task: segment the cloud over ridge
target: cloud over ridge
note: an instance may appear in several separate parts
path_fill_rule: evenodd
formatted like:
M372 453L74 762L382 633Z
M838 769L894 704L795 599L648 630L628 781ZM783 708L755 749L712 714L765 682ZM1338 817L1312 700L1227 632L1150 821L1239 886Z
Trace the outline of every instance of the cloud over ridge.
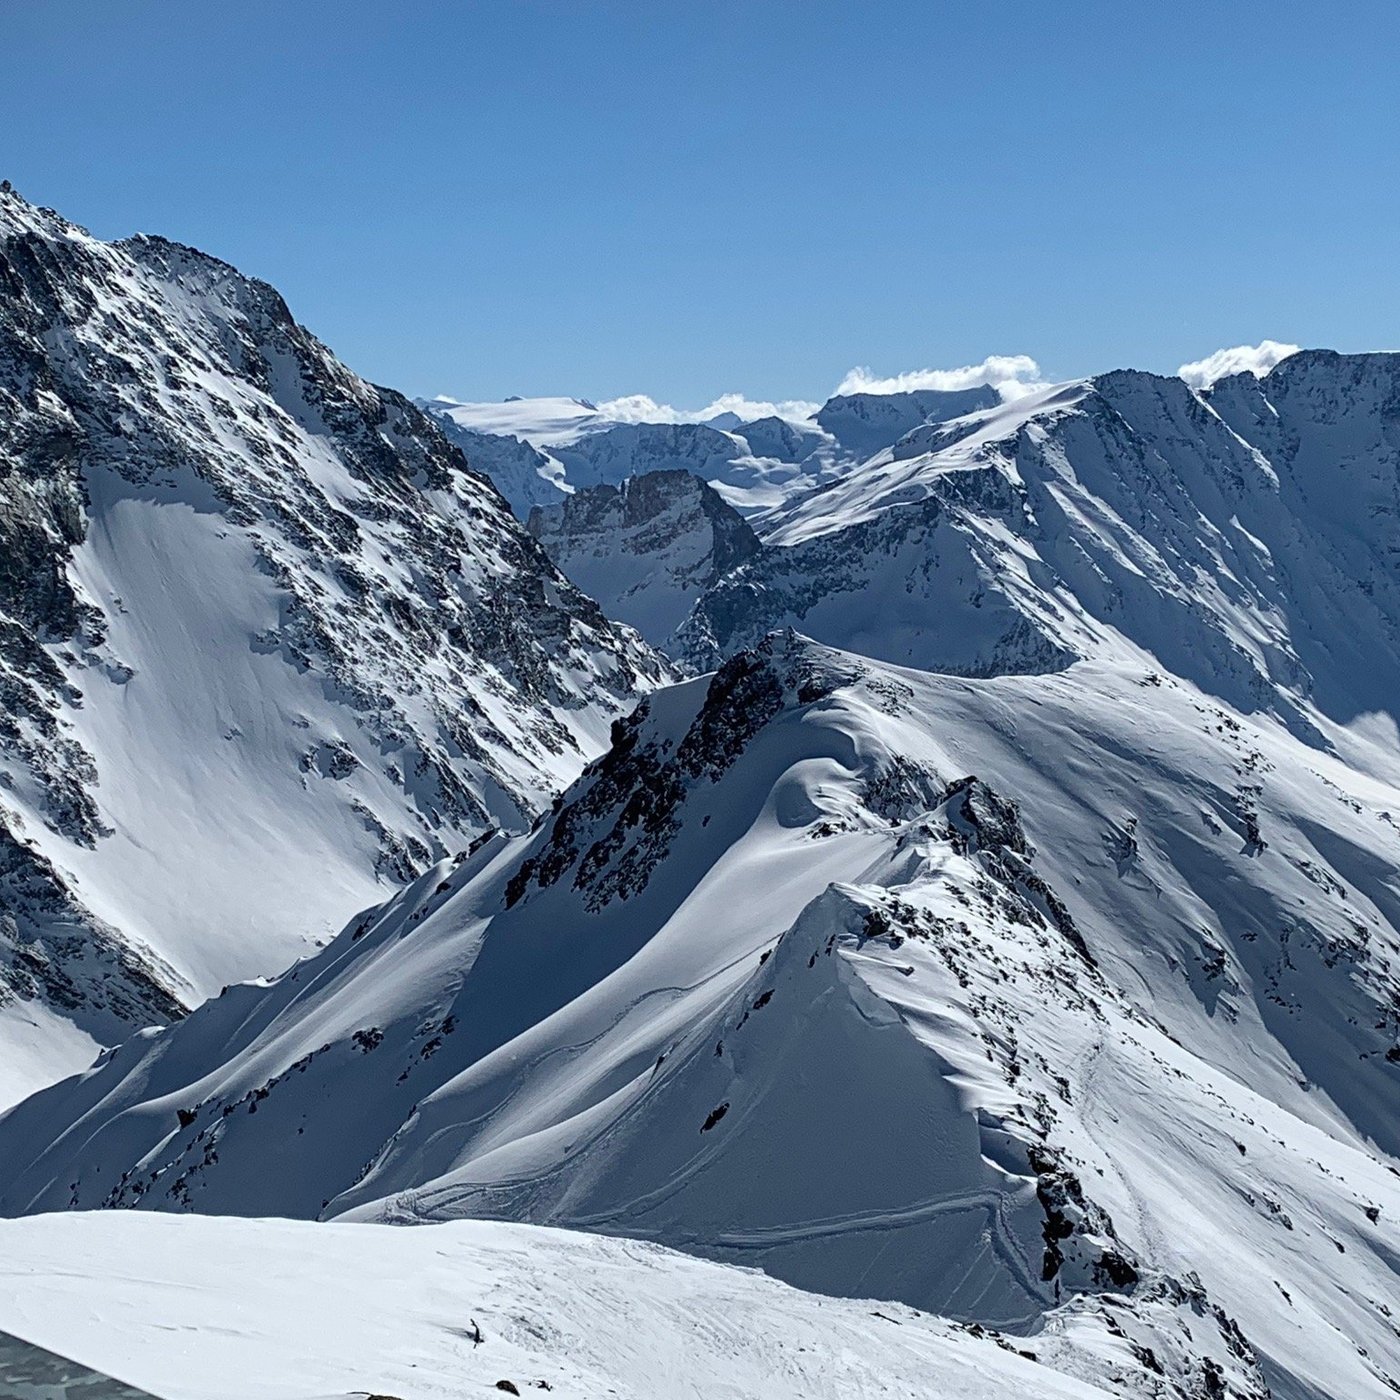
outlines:
M1266 339L1254 346L1244 345L1219 349L1200 360L1180 365L1177 375L1193 388L1205 388L1228 375L1246 372L1262 377L1284 359L1300 350L1299 346Z
M924 368L886 377L878 377L867 367L853 367L833 392L838 395L860 393L889 394L922 390L954 391L987 385L997 388L1005 399L1015 398L1039 386L1041 370L1037 362L1028 355L990 355L977 364L945 369Z

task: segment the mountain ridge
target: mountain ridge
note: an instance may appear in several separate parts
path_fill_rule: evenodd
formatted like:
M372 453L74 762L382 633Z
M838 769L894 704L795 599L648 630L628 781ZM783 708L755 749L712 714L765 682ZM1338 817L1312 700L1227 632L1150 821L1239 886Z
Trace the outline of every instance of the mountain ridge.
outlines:
M1043 1387L1168 1400L1384 1400L1400 1387L1400 1329L1391 1298L1400 1244L1400 715L1400 356L1309 351L1205 387L1129 369L1024 392L837 396L806 419L643 422L650 401L533 401L424 408L357 378L294 320L275 290L197 252L155 237L106 244L2 191L0 205L0 1053L0 1214L91 1211L281 1217L325 1229L322 1259L362 1229L363 1259L408 1258L382 1224L417 1224L527 1261L608 1260L616 1298L636 1298L638 1259L683 1296L690 1278L737 1298L752 1267L819 1295L782 1304L794 1327L826 1298L876 1298L883 1325L933 1328L943 1362L986 1344L1039 1365ZM301 1225L189 1230L236 1257L287 1258ZM71 1226L111 1250L119 1233L69 1214L4 1226L27 1249Z
M708 678L653 693L534 834L491 838L458 864L445 863L272 985L241 987L0 1118L7 1212L100 1205L413 1221L488 1215L636 1236L765 1269L820 1292L866 1291L1041 1338L1069 1325L1111 1335L1110 1318L1170 1368L1165 1394L1193 1396L1216 1366L1241 1395L1303 1396L1339 1367L1352 1394L1380 1396L1391 1330L1359 1300L1383 1293L1400 1198L1385 1114L1398 947L1380 866L1341 857L1348 845L1381 861L1397 839L1381 815L1396 790L1297 762L1306 745L1271 718L1237 718L1191 686L1138 667L973 680L920 675L779 633ZM1155 704L1157 741L1144 753L1131 743L1141 695ZM1181 1181L1190 1180L1199 1227L1179 1229ZM1276 1306L1272 1277L1295 1299L1283 1317ZM1362 1350L1326 1350L1334 1328Z

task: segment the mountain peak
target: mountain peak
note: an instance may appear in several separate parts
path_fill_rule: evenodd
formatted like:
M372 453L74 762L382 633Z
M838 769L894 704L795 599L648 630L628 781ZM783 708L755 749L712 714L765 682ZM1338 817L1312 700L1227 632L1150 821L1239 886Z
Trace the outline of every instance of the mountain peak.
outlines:
M703 592L759 551L759 541L748 524L711 486L689 471L673 467L628 477L619 485L604 484L579 490L555 504L533 508L527 526L554 563L583 591L606 602L610 615L635 627L652 645L673 650L674 634Z
M4 196L0 275L6 306L0 322L0 612L0 835L13 927L0 928L0 984L26 999L0 1008L0 1042L26 1003L72 1068L111 1036L112 1006L143 1024L150 1006L173 1007L303 951L362 905L493 824L524 828L596 750L610 719L673 669L559 574L491 487L411 402L358 378L294 320L276 290L199 251L154 236L106 244L8 194ZM0 1061L36 1067L44 1057L27 1048ZM166 861L175 848L186 853L175 875Z

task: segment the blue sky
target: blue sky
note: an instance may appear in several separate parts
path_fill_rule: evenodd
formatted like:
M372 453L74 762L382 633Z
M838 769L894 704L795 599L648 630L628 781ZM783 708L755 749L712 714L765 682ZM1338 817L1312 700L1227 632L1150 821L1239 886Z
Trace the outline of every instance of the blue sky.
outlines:
M0 0L0 175L104 237L146 229L198 245L279 286L300 318L360 372L413 393L649 395L694 405L734 389L762 398L821 398L856 363L884 374L1028 353L1054 378L1126 364L1169 371L1218 347L1269 338L1346 349L1393 348L1400 340L1400 3L1148 3L722 2L517 0L513 3L240 0L235 4Z

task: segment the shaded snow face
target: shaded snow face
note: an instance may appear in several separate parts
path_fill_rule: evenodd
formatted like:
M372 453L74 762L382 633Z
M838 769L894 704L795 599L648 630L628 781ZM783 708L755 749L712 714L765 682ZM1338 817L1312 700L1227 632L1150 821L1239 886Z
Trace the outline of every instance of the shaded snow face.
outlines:
M33 1098L0 1121L6 1211L95 1206L416 1221L490 1215L636 1237L763 1269L820 1291L895 1299L1023 1333L1022 1347L1090 1379L1127 1365L1141 1392L1380 1396L1395 1331L1373 1301L1389 1291L1400 1201L1393 1166L1397 969L1395 782L1351 772L1269 720L1251 720L1148 666L1083 664L1061 673L975 680L919 675L780 635L707 678L659 692L613 732L613 743L531 836L491 839L351 925L330 948L269 985L237 987L170 1030L125 1044L91 1074Z
M621 485L584 488L557 505L536 508L529 516L528 528L561 571L581 589L599 601L609 615L636 628L649 643L669 652L678 650L674 634L705 590L760 551L759 541L743 518L698 476L680 470L648 473L626 479Z
M489 486L411 403L356 378L292 318L275 291L196 251L147 236L108 246L6 191L0 202L0 693L0 1102L85 1062L94 1049L249 974L271 970L329 936L352 913L492 824L523 828L604 741L611 717L668 673L665 664L558 573Z
M828 400L814 416L815 423L836 439L847 452L858 458L864 459L892 446L907 434L925 424L940 423L972 413L995 408L1002 401L999 393L992 386L979 386L964 390L918 390L890 393L859 392L836 396Z

